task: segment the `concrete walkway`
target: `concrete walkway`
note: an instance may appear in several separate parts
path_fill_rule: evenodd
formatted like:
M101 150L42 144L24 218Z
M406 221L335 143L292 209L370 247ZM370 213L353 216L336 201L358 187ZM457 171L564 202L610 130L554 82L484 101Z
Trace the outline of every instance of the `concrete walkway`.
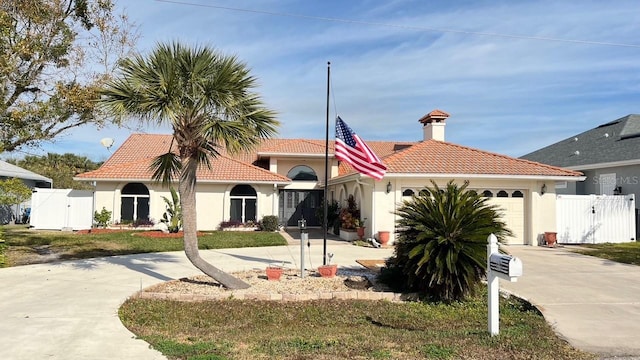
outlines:
M524 275L516 283L500 280L500 287L509 291L534 303L543 313L548 322L575 347L587 351L597 353L604 357L629 356L640 359L640 266L627 265L579 254L569 251L570 247L553 248L520 246L505 246L506 250L523 261Z
M139 340L121 324L117 312L120 304L136 291L160 282L199 274L198 270L191 265L181 251L170 253L145 254L73 261L51 264L42 264L0 269L0 359L13 360L30 359L165 359L160 353L149 348L146 342ZM202 257L226 271L236 271L254 269L264 269L267 264L275 263L299 269L300 245L289 246L201 251ZM392 250L357 247L345 242L331 241L326 252L335 254L332 262L344 267L362 267L354 261L360 259L384 259L392 254ZM322 264L322 240L312 240L310 263L308 248L305 255L307 268L317 267Z

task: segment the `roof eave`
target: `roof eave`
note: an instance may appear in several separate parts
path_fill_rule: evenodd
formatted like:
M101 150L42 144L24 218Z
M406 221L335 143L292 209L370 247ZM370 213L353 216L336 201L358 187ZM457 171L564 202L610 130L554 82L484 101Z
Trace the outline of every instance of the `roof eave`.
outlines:
M495 174L456 174L450 173L447 174L441 173L387 173L384 178L457 178L480 179L507 179L530 180L570 181L584 181L587 177L578 175L568 175L564 176L558 175L517 175Z
M291 183L291 181L275 180L276 181L268 180L204 180L198 179L196 183L219 184L248 184L246 183L255 184L268 184L287 185ZM73 180L80 181L90 181L113 182L155 182L151 179L147 178L140 179L136 178L80 178L74 177ZM174 182L178 182L177 180Z
M599 163L581 165L569 166L565 166L564 168L572 170L590 170L604 168L618 167L625 166L640 165L640 159L633 159L629 160Z

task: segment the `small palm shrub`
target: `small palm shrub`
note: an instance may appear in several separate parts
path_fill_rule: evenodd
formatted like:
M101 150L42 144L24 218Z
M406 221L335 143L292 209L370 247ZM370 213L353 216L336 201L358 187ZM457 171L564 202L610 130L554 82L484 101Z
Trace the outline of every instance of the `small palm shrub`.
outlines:
M451 181L447 184L445 189L441 189L432 181L433 187L428 187L410 200L405 200L395 213L400 217L397 223L397 233L394 256L387 260L386 267L381 276L381 280L390 284L400 285L402 290L419 292L434 300L447 302L461 300L475 291L486 272L486 252L487 238L492 232L501 240L512 233L500 219L497 206L487 204L487 199L479 195L474 191L467 190L468 182L460 186Z
M166 205L166 210L162 217L161 222L166 224L167 228L170 233L177 233L182 226L182 208L181 208L179 196L174 188L170 187L171 200L166 197L162 197Z

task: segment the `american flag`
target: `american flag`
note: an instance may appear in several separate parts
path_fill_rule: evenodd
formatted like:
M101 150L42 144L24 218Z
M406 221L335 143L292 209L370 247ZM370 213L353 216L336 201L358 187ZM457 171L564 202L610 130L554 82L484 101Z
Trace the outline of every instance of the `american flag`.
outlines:
M345 161L353 166L358 172L371 177L377 180L381 180L385 174L387 168L359 136L355 134L349 126L338 116L336 120L336 131L335 154L338 159Z

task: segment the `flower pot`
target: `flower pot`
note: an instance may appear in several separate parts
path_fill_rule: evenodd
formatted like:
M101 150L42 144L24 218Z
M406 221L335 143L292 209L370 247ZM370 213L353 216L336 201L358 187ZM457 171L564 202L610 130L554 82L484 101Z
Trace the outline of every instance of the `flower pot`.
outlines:
M365 228L366 227L359 227L355 230L357 230L357 234L360 240L362 240L364 236Z
M544 235L545 241L548 247L555 247L555 246L557 239L557 233L555 232L545 232Z
M271 266L266 268L267 279L270 281L279 281L281 276L283 272L283 268L279 267L271 267Z
M381 246L386 246L389 240L389 236L390 232L388 231L379 231L378 234L378 241L380 242Z
M335 276L337 272L337 265L333 264L335 265L325 265L318 267L318 272L320 273L321 277L326 277L331 278Z

